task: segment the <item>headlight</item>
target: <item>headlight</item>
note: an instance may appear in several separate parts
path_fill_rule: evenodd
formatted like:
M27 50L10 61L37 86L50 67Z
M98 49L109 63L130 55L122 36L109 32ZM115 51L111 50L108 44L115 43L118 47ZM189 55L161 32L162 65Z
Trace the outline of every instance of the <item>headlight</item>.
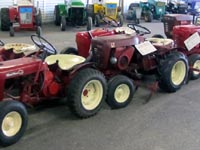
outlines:
M162 12L162 9L160 7L159 12Z
M195 11L200 12L200 8L199 8Z

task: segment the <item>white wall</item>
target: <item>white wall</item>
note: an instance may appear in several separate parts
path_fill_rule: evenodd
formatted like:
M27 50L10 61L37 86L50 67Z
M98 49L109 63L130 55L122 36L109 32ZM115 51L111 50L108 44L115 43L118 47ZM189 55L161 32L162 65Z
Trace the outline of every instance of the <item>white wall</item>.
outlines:
M0 0L0 8L11 6L13 5L13 0Z

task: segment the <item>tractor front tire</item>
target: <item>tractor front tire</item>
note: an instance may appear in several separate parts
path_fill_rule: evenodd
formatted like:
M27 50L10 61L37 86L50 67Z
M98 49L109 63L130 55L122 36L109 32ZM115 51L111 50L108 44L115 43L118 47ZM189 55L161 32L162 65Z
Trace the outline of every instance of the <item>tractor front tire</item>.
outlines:
M8 146L17 142L23 135L26 129L28 121L28 116L27 111L25 107L22 103L15 101L4 101L0 102L0 144L3 146Z
M37 15L35 17L35 25L38 26L42 26L42 16L40 8L38 11L39 11ZM36 11L36 8L35 9Z
M153 15L150 11L146 13L144 17L145 22L152 22L153 18Z
M195 69L199 69L200 71L200 54L194 54L190 56L189 56L188 60L189 62L189 66L190 66ZM189 70L189 75L190 79L195 80L199 78L200 77L200 73L197 71Z
M65 31L66 29L66 20L65 16L62 16L61 21L60 28L61 26L61 31Z
M123 17L120 13L120 15L118 15L118 20L120 28L122 25L123 27Z
M56 26L59 26L61 23L61 19L59 7L57 4L54 9L54 22Z
M9 8L1 8L1 18L0 16L1 20L1 30L4 31L9 31L10 24L9 13Z
M78 55L78 50L76 48L70 47L66 47L68 48L64 48L64 49L60 51L60 54L71 54Z
M12 26L10 26L10 31L9 32L11 37L14 37L15 31L14 32L14 27Z
M165 91L170 92L175 92L179 89L181 88L181 87L185 82L188 76L188 71L189 67L188 66L188 62L186 57L183 53L177 52L173 52L169 54L168 54L164 60L160 63L159 68L160 77L159 82L159 87Z
M87 118L94 115L101 109L103 101L105 101L107 89L106 80L103 74L100 72L96 70L89 68L88 68L77 72L77 73L71 81L70 84L67 89L67 96L69 99L68 103L69 103L70 108L75 115L81 118Z
M92 17L88 17L87 24L87 31L90 31L91 30L93 26Z
M100 25L100 21L101 19L99 15L97 15L99 14L95 15L95 20L94 21L95 27L99 27Z
M110 79L108 83L108 95L106 101L109 106L113 109L116 109L126 107L131 101L135 92L135 86L134 86L132 81L127 77L122 75L117 75Z
M39 26L37 26L36 30L36 34L40 37L42 34L42 28Z

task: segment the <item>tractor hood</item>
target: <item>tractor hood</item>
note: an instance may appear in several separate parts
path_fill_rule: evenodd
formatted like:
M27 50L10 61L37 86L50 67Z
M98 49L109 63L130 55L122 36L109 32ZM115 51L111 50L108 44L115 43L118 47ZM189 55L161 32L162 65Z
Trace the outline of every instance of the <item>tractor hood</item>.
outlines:
M85 7L84 3L80 0L73 0L69 1L70 8L71 7L81 7L81 8Z
M22 76L34 73L39 69L39 65L41 61L40 59L33 58L28 57L24 58L14 59L12 60L0 62L0 80L3 80L9 78L13 78L18 76Z

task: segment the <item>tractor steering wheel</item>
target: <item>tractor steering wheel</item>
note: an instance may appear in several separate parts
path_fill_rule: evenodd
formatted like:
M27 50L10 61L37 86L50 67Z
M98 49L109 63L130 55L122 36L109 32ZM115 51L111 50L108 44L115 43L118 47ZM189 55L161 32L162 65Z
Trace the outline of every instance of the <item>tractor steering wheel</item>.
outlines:
M142 36L146 34L151 34L151 31L145 27L137 24L127 24L128 27L136 31L137 34Z
M0 46L4 46L4 41L3 43L0 39Z
M37 35L31 35L31 39L35 45L36 45L42 50L43 50L44 57L46 57L49 53L50 55L53 54L57 54L57 50L55 48L52 44L42 37Z

